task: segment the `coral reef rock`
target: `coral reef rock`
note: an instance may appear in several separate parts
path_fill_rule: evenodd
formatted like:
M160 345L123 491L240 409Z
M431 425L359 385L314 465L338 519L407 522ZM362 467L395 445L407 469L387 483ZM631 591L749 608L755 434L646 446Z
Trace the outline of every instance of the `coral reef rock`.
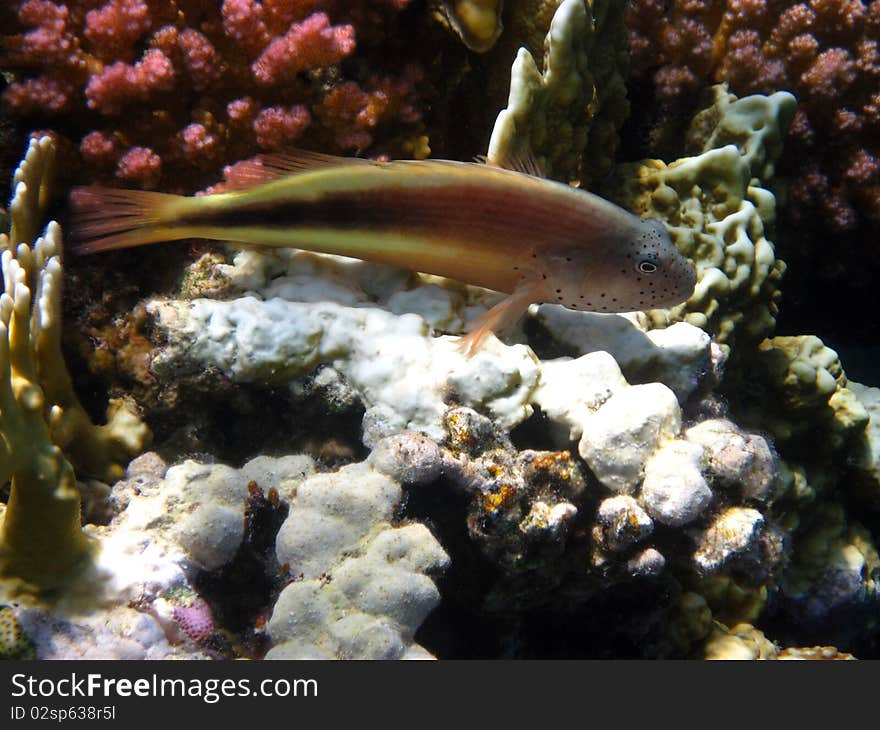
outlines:
M615 200L642 216L663 219L677 248L695 263L698 279L694 293L688 301L671 309L648 313L658 326L686 320L714 336L721 345L730 345L737 336L755 342L773 331L779 282L785 267L777 258L764 229L775 219L775 197L761 185L762 177L773 171L772 161L780 150L779 138L794 114L795 98L786 92L737 99L723 87L715 87L713 106L695 118L690 135L701 154L668 164L656 159L618 166L607 191Z
M542 71L525 44L520 47L511 70L510 91L506 108L501 111L494 126L487 153L488 160L502 165L534 158L548 176L558 180L586 182L603 177L610 169L618 143L618 130L629 111L624 82L626 55L622 4L610 0L563 0L556 10L546 37Z
M390 522L402 496L400 485L365 463L349 465L334 473L313 475L298 486L291 513L278 534L277 560L288 565L294 580L281 592L267 627L274 644L267 659L337 658L370 658L374 659L427 658L431 655L412 641L416 629L439 602L440 594L428 574L443 570L450 559L428 529L417 523L394 526Z

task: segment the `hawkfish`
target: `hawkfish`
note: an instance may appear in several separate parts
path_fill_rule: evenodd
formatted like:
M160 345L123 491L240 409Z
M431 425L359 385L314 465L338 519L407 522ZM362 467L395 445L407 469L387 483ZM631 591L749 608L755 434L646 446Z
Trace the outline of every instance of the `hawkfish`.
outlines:
M460 348L471 356L488 335L516 321L532 303L555 303L571 309L610 313L669 307L689 299L697 280L693 266L674 246L664 225L659 220L643 219L592 193L541 177L535 163L514 161L506 166L443 160L377 161L301 152L261 157L244 174L250 183L241 189L188 197L158 192L92 187L72 191L73 235L81 254L183 239L214 239L261 247L290 247L351 257L445 277L509 295L467 326Z

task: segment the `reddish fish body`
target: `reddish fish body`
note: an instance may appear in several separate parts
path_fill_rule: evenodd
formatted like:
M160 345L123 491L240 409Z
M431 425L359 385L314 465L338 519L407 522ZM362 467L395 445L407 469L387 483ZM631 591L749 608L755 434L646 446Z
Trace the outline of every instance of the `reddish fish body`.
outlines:
M75 199L79 211L74 232L83 241L78 250L89 252L185 238L208 238L275 247L293 247L360 258L447 277L515 295L517 312L532 301L554 302L577 309L618 312L670 306L689 298L695 283L694 269L672 244L664 227L656 221L646 221L595 195L531 175L475 163L428 161L373 162L310 155L292 158L271 158L285 175L248 189L189 198L147 192L82 189ZM511 303L502 320L512 316Z

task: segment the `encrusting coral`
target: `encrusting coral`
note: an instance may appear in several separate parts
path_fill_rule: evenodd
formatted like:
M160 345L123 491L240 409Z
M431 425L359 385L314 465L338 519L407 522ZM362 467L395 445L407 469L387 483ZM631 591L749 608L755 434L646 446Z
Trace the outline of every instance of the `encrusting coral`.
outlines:
M750 358L750 372L748 376L736 374L730 386L740 391L738 410L742 419L769 431L780 447L787 447L812 438L818 428L822 433L821 443L811 444L814 459L821 453L845 452L864 431L869 420L867 410L850 388L838 355L815 336L775 337L764 340ZM752 385L749 390L741 387L741 377L748 377Z
M290 516L279 531L276 549L279 562L289 565L294 579L280 594L267 627L274 644L267 659L338 658L428 658L431 654L414 642L415 631L440 601L440 594L428 574L440 572L448 566L449 557L425 525L414 523L392 526L394 511L403 494L400 485L368 464L351 464L334 473L312 476L297 487Z
M874 634L878 631L877 610L880 605L880 559L871 533L839 504L821 500L809 511L802 514L803 525L794 538L792 564L783 576L779 598L787 615L793 617L798 627L809 636L821 636L823 641L831 641L841 646Z
M61 586L89 556L93 547L80 528L80 497L72 463L84 473L112 481L121 476L128 460L141 449L150 432L121 400L110 407L110 421L104 426L93 426L76 397L61 354L60 296L61 292L61 228L54 222L31 244L45 201L55 151L50 137L33 140L15 176L15 192L10 206L11 232L0 235L4 289L0 302L0 430L1 441L0 482L11 481L11 490L0 527L0 571L5 578L23 581L26 586L37 591Z
M868 343L878 340L877 322L849 316L851 312L870 310L876 297L874 285L880 272L875 244L880 218L880 2L874 0L689 0L629 0L626 8L631 40L633 77L645 96L648 84L654 88L657 103L644 105L654 124L652 138L661 145L675 146L675 119L694 104L709 83L724 82L738 95L788 90L798 98L798 109L787 132L773 187L781 192L779 250L794 272L785 290L788 305L783 313L793 331L833 332L843 339ZM840 296L815 297L817 290L840 291Z
M671 309L647 313L657 327L684 320L705 330L727 347L740 337L754 343L771 333L775 324L779 282L785 267L777 258L764 229L775 220L775 197L760 184L773 174L773 161L780 151L782 134L794 114L795 99L786 92L737 99L722 86L717 86L711 107L695 117L689 136L690 143L700 154L667 164L658 160L619 165L606 191L620 203L642 216L663 219L677 248L694 262L699 280L690 300Z

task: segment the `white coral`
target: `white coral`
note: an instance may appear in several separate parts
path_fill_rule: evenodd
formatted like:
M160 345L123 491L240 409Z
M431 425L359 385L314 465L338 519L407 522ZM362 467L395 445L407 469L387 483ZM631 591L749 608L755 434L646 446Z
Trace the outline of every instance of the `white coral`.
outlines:
M450 559L426 527L417 523L396 527L390 523L402 496L400 485L365 463L346 466L335 473L313 475L299 486L290 514L279 532L276 549L279 562L287 564L295 579L280 595L267 628L275 645L266 658L423 658L426 652L412 642L416 629L439 602L439 592L427 573L444 569Z

